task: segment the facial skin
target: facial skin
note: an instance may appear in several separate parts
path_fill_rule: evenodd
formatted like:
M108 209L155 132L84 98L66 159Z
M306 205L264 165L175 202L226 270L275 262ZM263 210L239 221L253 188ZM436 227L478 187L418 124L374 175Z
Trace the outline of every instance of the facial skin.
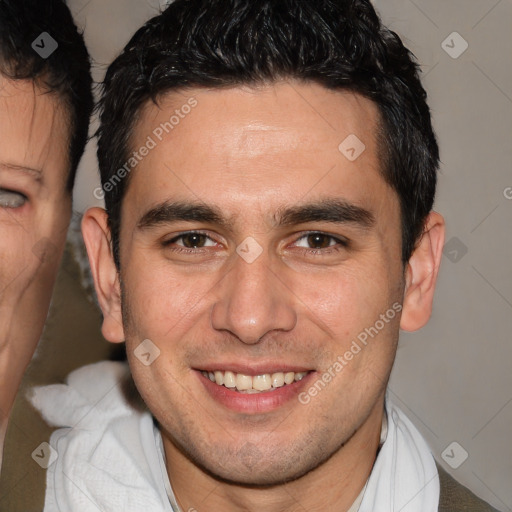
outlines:
M24 372L32 356L43 329L71 214L71 197L65 186L69 168L68 152L69 136L68 118L56 96L46 93L30 81L11 81L0 76L0 307L0 373L2 381L0 388L0 447L2 446L9 413Z
M378 116L375 104L354 93L330 91L316 84L282 83L257 89L193 90L166 96L159 107L148 103L135 129L132 149L139 148L153 131L193 95L198 105L136 166L123 201L120 240L120 277L112 260L104 210L92 209L84 217L83 230L104 318L103 335L112 342L126 341L129 362L139 391L161 425L169 476L182 509L244 511L347 510L363 487L373 465L380 437L385 389L395 355L399 329L416 330L429 319L444 237L444 220L433 211L426 222L426 232L404 272L401 260L400 212L397 194L381 178L375 136ZM284 367L311 372L295 386L293 395L274 400L263 395L239 395L239 402L217 400L208 390L214 386L198 371L203 369L246 370L251 375L270 373ZM279 225L276 220L281 210L329 200L340 200L368 211L374 219L373 225L321 220ZM403 312L390 321L307 406L300 403L296 394L309 388L350 346L359 333L376 322L395 303L403 304ZM230 225L198 220L165 221L161 209L158 223L145 214L166 201L213 206ZM358 159L350 162L337 148L349 134L355 134L367 147ZM152 365L144 366L133 353L144 339L150 339L161 352ZM249 236L264 250L251 264L245 261L235 250ZM208 237L174 239L191 230L199 230ZM308 233L324 234L308 239ZM349 240L346 248L337 240Z

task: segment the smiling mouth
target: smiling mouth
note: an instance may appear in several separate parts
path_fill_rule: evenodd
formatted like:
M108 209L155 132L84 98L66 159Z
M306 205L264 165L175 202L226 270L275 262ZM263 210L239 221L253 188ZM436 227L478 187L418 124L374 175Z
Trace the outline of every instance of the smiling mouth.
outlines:
M238 392L248 394L261 393L275 390L302 380L309 372L280 372L251 376L246 375L229 371L213 371L208 372L203 370L201 374L216 384Z

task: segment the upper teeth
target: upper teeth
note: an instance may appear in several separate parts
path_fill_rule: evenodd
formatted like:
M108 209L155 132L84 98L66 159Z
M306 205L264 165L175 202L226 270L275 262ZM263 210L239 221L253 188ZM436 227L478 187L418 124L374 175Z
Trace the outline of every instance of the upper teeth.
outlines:
M278 388L295 381L299 381L309 372L279 372L271 374L265 374L254 376L250 376L229 371L216 371L212 372L202 371L201 373L212 381L219 385L223 385L228 388L235 388L239 391L246 392L250 392L265 391Z

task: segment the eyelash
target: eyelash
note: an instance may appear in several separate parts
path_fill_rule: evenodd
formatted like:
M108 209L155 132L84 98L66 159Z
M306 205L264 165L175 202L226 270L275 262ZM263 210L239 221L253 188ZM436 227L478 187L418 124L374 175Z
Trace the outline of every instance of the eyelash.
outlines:
M349 241L341 239L320 231L311 231L302 234L297 240L298 241L303 239L311 235L321 235L335 241L342 246L341 248L336 246L329 246L328 248L318 249L299 248L304 255L325 255L340 251L344 248L349 248ZM173 247L170 245L188 235L193 234L203 235L212 241L214 241L207 233L200 231L188 231L162 243L164 247L174 252L181 254L202 254L204 248L192 249L179 246Z

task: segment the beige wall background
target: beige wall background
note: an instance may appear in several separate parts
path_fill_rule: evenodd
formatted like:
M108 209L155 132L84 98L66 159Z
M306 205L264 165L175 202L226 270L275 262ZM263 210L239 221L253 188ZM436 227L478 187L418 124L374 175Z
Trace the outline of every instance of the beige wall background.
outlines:
M399 34L416 56L421 66L441 150L441 165L435 209L445 216L447 224L446 243L432 318L426 327L415 333L403 332L389 388L391 394L410 416L427 440L437 458L452 475L500 510L512 511L512 187L512 117L512 2L507 0L378 0L374 3L385 24ZM148 0L93 0L88 3L72 0L79 23L85 24L85 35L92 54L97 63L96 78L101 80L105 67L144 20L156 13L160 2ZM76 207L80 210L97 203L91 192L98 185L95 158L93 151L82 165L76 196ZM469 46L459 57L453 58L465 45ZM454 470L464 456L468 458Z
M386 24L398 33L420 62L440 145L442 162L435 209L444 215L447 222L447 237L433 313L430 323L418 333L402 333L389 392L419 428L430 445L436 457L453 476L501 511L512 511L512 340L512 69L511 0L376 0L376 6ZM85 31L86 40L95 63L94 74L96 80L101 80L108 64L143 22L159 11L159 0L68 0L75 18ZM34 472L29 454L41 440L30 433L30 425L20 412L11 426L12 447L7 454L9 461L18 461L24 448L28 455L4 487L12 491L12 503L20 503L27 493L23 485L29 472ZM87 207L101 204L92 193L99 184L94 143L90 143L80 169L75 194L75 221ZM78 350L73 365L89 362L108 352L104 345L94 353ZM57 354L58 350L44 343L38 354ZM28 375L35 382L44 382L33 369ZM89 311L94 326L100 320L97 312ZM57 368L57 359L44 355ZM43 486L43 475L38 473L39 484ZM61 310L73 305L60 303ZM26 406L18 404L18 412ZM53 323L58 324L54 312Z

